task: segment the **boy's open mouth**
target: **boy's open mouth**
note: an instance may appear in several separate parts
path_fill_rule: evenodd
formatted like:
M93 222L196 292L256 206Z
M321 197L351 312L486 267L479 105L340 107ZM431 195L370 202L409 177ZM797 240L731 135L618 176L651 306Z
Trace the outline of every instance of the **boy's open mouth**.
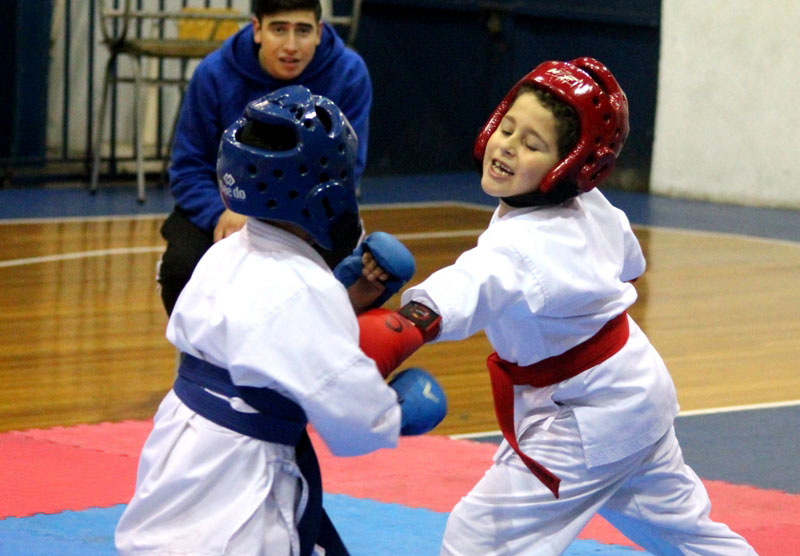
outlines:
M510 175L508 176L514 175L514 172L507 166L501 162L497 160L492 160L492 168L498 172L505 175Z

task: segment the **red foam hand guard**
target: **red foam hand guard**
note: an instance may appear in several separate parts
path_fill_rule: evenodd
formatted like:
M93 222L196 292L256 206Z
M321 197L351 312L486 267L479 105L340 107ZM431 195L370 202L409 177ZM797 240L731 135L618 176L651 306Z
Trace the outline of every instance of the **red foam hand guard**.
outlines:
M416 303L409 303L398 312L385 309L373 309L360 314L358 318L360 329L360 347L368 357L374 360L382 376L386 378L405 360L424 344L438 334L441 317L426 307Z
M406 359L412 354L424 343L422 332L403 316L394 311L379 308L367 311L358 316L360 331L360 347L368 357L374 360L382 376L386 378Z

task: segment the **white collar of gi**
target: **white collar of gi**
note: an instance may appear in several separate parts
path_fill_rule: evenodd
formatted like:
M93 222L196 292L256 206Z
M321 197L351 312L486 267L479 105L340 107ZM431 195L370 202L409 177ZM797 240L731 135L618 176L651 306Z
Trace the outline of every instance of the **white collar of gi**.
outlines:
M498 216L500 208L499 205L494 211L489 225L499 221L504 221L512 218L519 215L528 213L548 208L549 207L543 206L536 206L516 208L512 209L502 216Z
M254 245L266 248L291 250L314 261L324 268L329 269L321 255L307 241L288 231L251 217L249 217L241 234L242 241Z

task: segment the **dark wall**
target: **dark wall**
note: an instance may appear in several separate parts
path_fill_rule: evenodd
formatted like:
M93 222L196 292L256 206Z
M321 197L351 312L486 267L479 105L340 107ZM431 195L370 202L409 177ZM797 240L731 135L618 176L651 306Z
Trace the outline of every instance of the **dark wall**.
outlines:
M2 75L2 85L0 85L0 159L9 157L11 150L11 142L14 102L14 93L16 86L15 64L16 50L16 40L0 40L0 75ZM14 37L16 17L16 5L8 0L0 0L0 6L2 6L2 17L0 17L0 37Z
M0 159L9 157L26 162L44 162L47 112L47 89L49 62L50 28L53 0L0 0L1 11L0 24L0 34L3 38L0 50L0 71L2 75L2 85L0 89Z
M655 112L659 42L660 0L642 0L633 7L621 0L599 3L587 0L569 2L504 1L484 2L465 0L365 0L355 47L365 59L372 75L375 97L371 118L368 174L375 175L462 171L473 169L470 153L475 135L497 103L517 80L543 60L594 56L610 68L629 97L631 132L611 184L628 189L646 190L650 168Z

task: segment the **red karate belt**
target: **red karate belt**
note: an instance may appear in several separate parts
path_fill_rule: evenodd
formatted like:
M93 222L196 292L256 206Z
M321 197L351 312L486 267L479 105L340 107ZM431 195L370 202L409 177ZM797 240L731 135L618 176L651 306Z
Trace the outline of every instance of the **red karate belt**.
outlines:
M514 428L514 385L527 385L535 387L545 387L571 378L603 362L619 351L627 342L629 335L627 313L624 312L606 323L594 336L559 355L553 356L530 365L522 367L502 359L494 352L487 358L487 366L489 371L497 420L505 439L533 474L558 498L560 479L540 464L522 452L517 441Z

